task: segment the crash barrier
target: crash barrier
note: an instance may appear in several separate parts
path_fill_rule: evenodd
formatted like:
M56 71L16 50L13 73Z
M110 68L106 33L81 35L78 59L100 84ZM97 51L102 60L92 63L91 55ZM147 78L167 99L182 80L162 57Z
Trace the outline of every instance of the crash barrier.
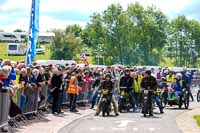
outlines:
M200 79L192 79L191 83L192 87L200 87Z
M13 96L9 98L9 93L0 93L0 104L4 106L0 109L0 123L1 127L8 124L8 121L13 123L15 126L17 128L21 126L21 123L15 120L20 120L17 118L20 118L25 125L29 118L29 116L33 116L34 115L40 120L42 117L40 110L42 108L47 108L52 102L52 98L50 90L48 86L46 85L43 87L39 88L35 88L29 85L24 88L19 88L14 90L14 95L11 95ZM90 82L81 82L79 83L80 89L79 94L77 98L77 102L80 106L84 106L88 104L92 98L93 96L93 91L95 91L91 89L94 83L94 81ZM69 104L69 100L67 96L67 90L64 90L62 96L63 102L61 103L65 104ZM7 101L5 101L5 96L7 99ZM115 83L116 87L118 83ZM10 106L10 111L9 108L9 104Z
M1 104L0 111L0 128L2 128L4 126L8 125L8 122L9 118L8 120L9 108L9 102L10 104L9 99L9 93L8 89L2 88L0 88L0 106Z
M198 91L200 88L200 79L192 79L191 84L191 91L194 97L195 96L196 96L198 92Z
M77 103L80 104L84 104L84 105L90 102L90 100L92 96L92 91L91 89L94 82L79 82L79 88L80 86L79 94L77 98ZM67 90L64 90L63 93L62 97L63 96L62 100L63 99L62 103L63 105L68 104L69 104L69 100L67 94Z
M22 92L21 96L20 101L22 112L25 114L29 114L36 113L38 109L39 95L39 88L30 87L26 87L25 91L24 89L24 95Z
M46 108L48 105L48 95L50 94L49 90L48 85L46 85L40 89L38 95L39 93L38 99L39 97L38 108L41 109Z

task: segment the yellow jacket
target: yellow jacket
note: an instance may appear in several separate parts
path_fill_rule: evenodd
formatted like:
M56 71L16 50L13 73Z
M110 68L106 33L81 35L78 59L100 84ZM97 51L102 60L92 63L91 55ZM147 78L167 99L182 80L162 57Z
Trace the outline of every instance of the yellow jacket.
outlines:
M141 83L143 77L140 75L138 75L137 79L138 77L138 80L134 79L134 81L133 88L134 92L138 93L140 91L140 87Z
M166 76L167 82L172 83L174 82L174 74L170 75L172 76L168 75Z

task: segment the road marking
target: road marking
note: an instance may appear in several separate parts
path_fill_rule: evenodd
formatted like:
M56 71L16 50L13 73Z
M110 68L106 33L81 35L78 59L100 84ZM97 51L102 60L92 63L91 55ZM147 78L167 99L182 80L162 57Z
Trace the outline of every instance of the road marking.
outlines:
M133 128L133 131L138 131L138 128Z
M148 129L152 132L155 131L155 128L150 128Z
M113 127L110 129L115 130L119 130L117 131L121 130L121 131L126 129L124 128L119 128Z
M95 128L90 128L91 131L95 131L97 129Z
M149 128L150 131L153 132L156 130L160 130L160 128Z
M123 120L121 121L117 121L114 123L121 123L116 127L121 128L126 128L128 124L129 123L136 122L134 121L127 120Z
M90 130L93 131L100 130L104 130L104 127L95 127L97 128L91 127Z

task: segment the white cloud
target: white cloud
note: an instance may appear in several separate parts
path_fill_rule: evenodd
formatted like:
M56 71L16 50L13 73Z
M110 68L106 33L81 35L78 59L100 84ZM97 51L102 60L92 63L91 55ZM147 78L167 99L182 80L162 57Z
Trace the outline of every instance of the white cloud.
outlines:
M7 24L1 25L1 29L5 30L3 31L11 32L16 29L21 29L27 31L28 31L29 23L29 19L27 18L16 18L16 20L15 18L16 22L12 24Z
M40 31L44 31L48 29L53 29L57 28L56 29L60 28L62 29L66 27L66 25L74 24L78 24L83 27L85 27L85 26L87 22L81 21L65 20L60 20L54 19L50 17L46 16L41 16L40 21Z
M31 7L31 0L7 0L7 2L3 3L5 4L0 5L0 9L4 10L4 11L8 10L17 9L30 9Z
M156 7L160 8L163 12L168 14L173 12L174 13L179 13L181 11L188 5L193 1L191 0L146 0L149 1L153 1L151 2L155 4L153 5L156 5Z
M40 19L40 31L44 31L54 29L62 29L66 27L66 25L74 24L78 24L83 27L85 27L85 26L87 22L81 21L65 20L60 20L54 19L50 17L46 16L41 16ZM4 25L0 28L3 29L5 31L11 32L15 30L16 29L21 29L27 31L28 31L29 25L29 18L18 18L17 20L16 18L16 23L7 25ZM1 16L0 18L1 20Z
M55 11L72 10L79 11L85 13L89 13L91 14L92 12L101 11L107 8L107 6L111 4L112 3L119 3L125 8L131 3L138 2L145 6L154 4L155 5L163 11L167 13L170 12L177 12L181 10L186 6L191 3L191 0L180 0L182 1L176 0L40 0L41 6L41 11L47 11L45 12L51 11ZM30 9L31 5L31 0L9 0L4 4L0 5L0 8L4 10L17 9Z
M9 19L8 15L0 15L0 20L5 20Z
M63 28L68 24L75 24L73 23L79 24L83 26L87 23L86 22L80 21L66 20L62 20L54 19L48 16L43 16L43 12L56 11L64 12L60 15L64 15L66 10L71 11L76 11L78 12L87 14L88 16L92 14L94 12L100 12L106 9L109 4L114 3L119 3L126 9L130 3L138 1L140 3L145 7L153 4L154 5L168 15L174 14L178 14L192 2L191 0L139 0L40 0L41 3L40 8L41 11L40 24L41 31L54 28ZM27 12L27 18L15 18L16 22L16 23L9 25L3 25L3 29L8 30L10 30L9 31L14 29L19 28L26 30L28 29L29 21L29 17L31 5L31 0L7 0L7 2L1 5L0 4L0 9L4 11L9 11L13 9L25 9L25 12ZM0 13L0 20L9 20L12 19L5 15Z

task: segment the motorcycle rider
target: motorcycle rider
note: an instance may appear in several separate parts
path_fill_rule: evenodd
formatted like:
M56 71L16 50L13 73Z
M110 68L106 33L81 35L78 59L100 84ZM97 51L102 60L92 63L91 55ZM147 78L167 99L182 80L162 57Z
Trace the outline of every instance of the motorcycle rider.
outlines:
M175 76L175 79L171 86L172 90L169 91L168 96L170 98L172 98L173 95L172 95L174 91L176 98L180 97L179 98L179 102L181 106L183 101L182 100L182 92L183 88L186 88L186 85L184 80L182 80L182 74L181 73L177 73Z
M190 98L191 96L192 101L194 101L193 94L192 96L191 90L192 78L192 74L188 71L187 71L186 67L185 69L182 73L182 80L185 82L186 86L187 91L188 90Z
M111 80L112 76L111 78L111 74L107 73L109 74L106 74L105 79L105 81L103 81L99 89L101 90L102 89L107 89L110 91L107 93L112 95L111 102L113 104L114 108L115 115L118 116L119 115L118 110L117 104L114 97L113 93L114 89L114 84ZM99 114L101 111L102 97L101 97L98 104L96 112L95 116L96 114L96 116L99 115Z
M100 71L99 76L97 76L92 87L93 91L94 90L92 99L91 104L91 109L93 109L97 101L98 102L99 101L98 94L99 94L98 90L100 86L102 81L104 78L104 76L102 72L101 73Z
M151 71L149 70L147 70L144 75L144 78L142 79L141 86L141 90L146 89L150 90L149 95L150 99L149 97L149 115L152 116L153 116L153 109L152 100L155 90L156 92L157 86L157 82L155 77L151 76Z
M175 75L174 75L173 71L169 70L169 73L166 77L167 82L169 83L173 83Z
M124 72L124 76L121 77L119 87L121 92L121 88L125 88L124 90L128 95L130 103L133 109L133 113L135 110L135 102L133 92L133 85L134 81L130 74L130 71L127 67Z

